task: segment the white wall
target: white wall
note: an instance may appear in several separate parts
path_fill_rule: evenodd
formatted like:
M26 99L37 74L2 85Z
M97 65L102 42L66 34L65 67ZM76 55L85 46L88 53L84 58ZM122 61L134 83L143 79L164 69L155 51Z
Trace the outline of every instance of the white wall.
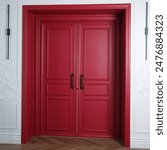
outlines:
M132 13L134 13L132 24L133 28L132 29L132 36L131 43L132 41L131 53L132 51L131 60L131 146L134 147L149 147L150 135L150 124L149 120L150 116L150 95L149 80L150 76L149 69L150 68L149 63L150 58L149 57L149 51L148 54L148 61L145 61L145 39L144 35L145 19L145 1L143 0L135 0Z
M119 3L132 3L132 19L131 52L131 147L145 148L149 148L149 57L147 62L144 60L145 56L145 38L144 34L145 20L145 0L78 0L17 0L0 0L0 65L0 129L0 143L20 143L21 133L21 81L21 74L22 36L22 5L51 4L95 4L108 3L106 4ZM12 13L11 24L12 31L11 40L11 60L5 60L5 37L4 32L5 28L6 12L6 3L8 2L12 4L11 9Z
M20 143L21 124L20 113L21 109L20 86L21 81L18 69L18 64L20 64L20 62L18 62L18 49L17 45L18 41L17 36L17 21L18 23L17 16L17 5L18 7L17 1L0 0L0 143L7 143L5 142L14 143ZM10 60L6 60L6 38L5 34L6 22L6 5L7 3L11 3L11 24L10 24L12 29L11 32L11 39L10 46L12 47L10 50Z

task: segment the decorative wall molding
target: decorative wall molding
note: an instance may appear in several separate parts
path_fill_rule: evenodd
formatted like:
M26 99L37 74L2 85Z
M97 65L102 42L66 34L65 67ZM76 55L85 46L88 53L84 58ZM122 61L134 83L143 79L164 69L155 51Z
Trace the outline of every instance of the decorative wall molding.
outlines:
M132 129L132 135L139 136L139 137L141 136L145 137L145 138L150 136L150 131L148 125L149 127L149 119L145 119L145 118L149 118L145 116L149 116L148 112L150 105L150 101L149 95L150 91L149 84L149 66L144 66L144 64L139 67L141 68L135 68L135 76L133 82L135 83L132 85L136 85L138 86L134 86L133 100L131 109L133 113L131 115L133 121L131 127L132 125L131 131ZM140 125L140 120L143 120L143 118L146 125L143 125L145 124ZM141 111L144 115L145 113L144 117L142 116L141 115ZM135 95L137 96L134 96Z
M150 143L150 139L148 138L140 137L142 138L131 138L131 147L134 148L148 148L149 149L150 148L150 144L148 143Z
M149 135L150 133L150 131L146 130L135 130L134 133L139 134L143 134L141 135L145 134Z
M7 144L21 144L21 135L16 134L12 134L8 133L9 134L0 134L0 143Z
M150 96L149 92L150 94L149 79L150 81L149 77L150 71L149 73L149 68L146 64L146 66L144 66L144 63L141 67L140 65L140 69L136 69L135 67L135 70L133 82L133 86L132 88L134 89L132 94L133 94L133 104L132 102L133 107L131 108L136 109L136 105L138 108L138 104L142 105L146 105L148 104L149 106L150 101L149 96ZM134 96L135 95L137 96Z
M15 69L16 68L11 67L7 67L0 70L0 100L18 100L19 98L19 85L16 79L17 79L15 72L16 72Z
M18 104L14 103L4 102L2 104L1 100L0 103L1 101L0 108L3 112L5 114L0 114L1 117L0 118L1 118L0 123L0 130L4 129L7 130L5 129L11 130L18 129L18 121L17 123L18 119ZM9 117L14 116L11 118ZM4 108L1 108L2 107ZM8 111L9 110L11 111Z

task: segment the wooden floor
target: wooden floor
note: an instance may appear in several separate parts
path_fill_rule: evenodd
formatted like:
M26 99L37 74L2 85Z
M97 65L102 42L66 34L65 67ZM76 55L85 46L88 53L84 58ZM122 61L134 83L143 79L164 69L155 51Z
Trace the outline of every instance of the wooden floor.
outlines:
M28 144L20 145L0 144L0 150L131 150L133 149L125 148L118 142L113 139L109 138L71 138L65 137L67 138L61 137L33 137ZM136 150L138 149L134 149L132 150Z

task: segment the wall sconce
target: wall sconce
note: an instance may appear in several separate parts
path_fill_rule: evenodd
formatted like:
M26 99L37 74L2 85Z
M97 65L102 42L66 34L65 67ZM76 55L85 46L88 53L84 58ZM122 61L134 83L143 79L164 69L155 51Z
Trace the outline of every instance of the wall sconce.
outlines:
M10 6L8 3L7 8L7 26L6 30L7 42L7 46L6 59L9 60L10 52L10 36L11 32L10 27Z
M148 2L146 2L146 20L145 33L145 60L147 60L147 59L148 55L147 57L148 45Z

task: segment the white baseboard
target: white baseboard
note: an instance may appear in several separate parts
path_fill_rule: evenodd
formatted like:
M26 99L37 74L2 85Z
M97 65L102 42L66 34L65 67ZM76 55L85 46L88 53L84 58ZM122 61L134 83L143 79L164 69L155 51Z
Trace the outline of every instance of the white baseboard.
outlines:
M0 134L0 143L3 144L21 144L21 136L16 134L17 135L13 134L12 135L8 134Z
M140 138L136 139L135 138L131 139L131 148L144 148L149 149L150 147L150 139L138 139Z

